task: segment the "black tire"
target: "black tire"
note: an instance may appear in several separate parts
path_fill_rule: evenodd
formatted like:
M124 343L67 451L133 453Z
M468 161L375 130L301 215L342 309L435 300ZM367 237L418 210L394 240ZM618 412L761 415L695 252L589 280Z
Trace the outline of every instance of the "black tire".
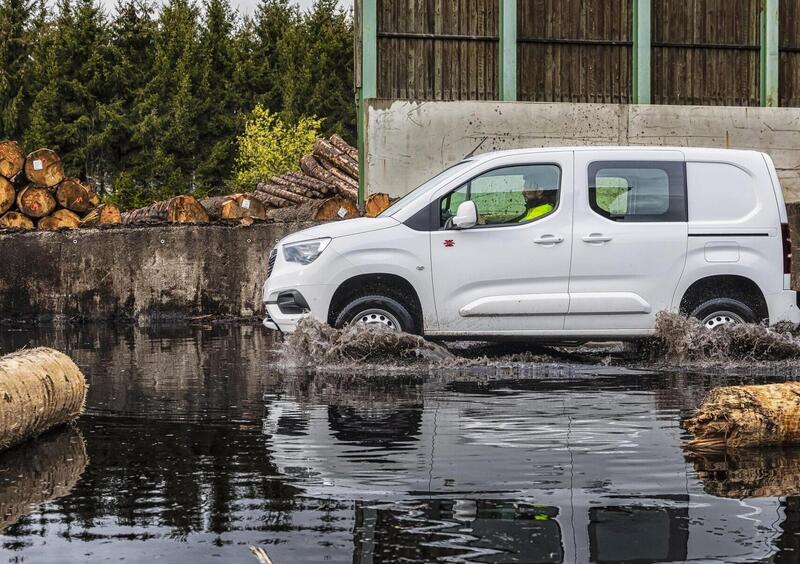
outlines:
M408 333L419 334L418 324L408 307L395 298L379 295L367 295L353 299L346 304L335 320L334 327L341 328L348 324L355 322L364 314L371 310L375 312L384 311L394 318L396 324L400 326L395 329Z
M704 301L693 310L690 315L705 323L711 328L719 324L727 314L728 317L737 317L742 321L746 323L754 323L758 321L756 315L751 307L745 303L739 300L731 298L715 298ZM740 320L733 319L734 323Z

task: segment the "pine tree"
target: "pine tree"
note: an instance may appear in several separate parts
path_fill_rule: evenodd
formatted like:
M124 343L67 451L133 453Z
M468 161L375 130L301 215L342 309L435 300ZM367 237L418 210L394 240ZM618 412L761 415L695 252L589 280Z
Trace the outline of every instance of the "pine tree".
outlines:
M27 125L28 117L28 108L34 93L30 79L31 71L30 56L35 36L32 32L34 3L30 0L1 0L0 5L0 137L20 137Z

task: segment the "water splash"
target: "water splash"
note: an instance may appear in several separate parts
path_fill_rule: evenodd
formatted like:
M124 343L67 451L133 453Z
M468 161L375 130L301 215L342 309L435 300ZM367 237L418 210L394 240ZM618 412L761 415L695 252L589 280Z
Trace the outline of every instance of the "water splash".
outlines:
M438 363L454 360L454 355L445 348L416 335L394 331L386 327L357 324L350 325L342 329L335 329L326 324L310 318L304 318L298 324L294 333L288 336L281 350L282 361L289 365L304 367L370 362L375 363L408 363L419 362Z
M772 327L755 324L727 324L710 331L697 319L669 312L658 312L656 319L656 336L659 347L655 347L655 359L680 364L713 361L720 362L743 361L774 361L791 359L800 357L800 340L795 335L796 327L792 324L779 324Z

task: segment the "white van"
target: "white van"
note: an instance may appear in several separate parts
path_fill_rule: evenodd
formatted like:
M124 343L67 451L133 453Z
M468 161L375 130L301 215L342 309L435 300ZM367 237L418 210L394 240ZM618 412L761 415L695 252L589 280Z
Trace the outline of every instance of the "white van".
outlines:
M656 314L662 310L680 311L699 318L710 328L727 322L800 321L796 292L790 289L791 248L785 203L771 157L755 151L652 147L575 147L501 151L468 158L436 175L375 218L362 218L321 225L286 236L269 255L268 278L263 288L267 327L290 333L304 314L338 327L355 322L376 323L437 338L482 339L518 337L571 341L644 337L653 334Z

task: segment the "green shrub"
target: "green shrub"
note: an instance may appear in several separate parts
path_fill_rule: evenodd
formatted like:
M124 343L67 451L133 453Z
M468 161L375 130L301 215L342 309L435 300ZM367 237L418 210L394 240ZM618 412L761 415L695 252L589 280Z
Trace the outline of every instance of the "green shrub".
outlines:
M319 135L319 131L323 120L315 117L302 117L294 124L287 124L280 117L258 104L246 122L244 133L237 138L238 150L234 183L240 190L251 191L258 182L268 180L270 176L281 174L299 169L299 162L302 157L312 151L314 141Z

